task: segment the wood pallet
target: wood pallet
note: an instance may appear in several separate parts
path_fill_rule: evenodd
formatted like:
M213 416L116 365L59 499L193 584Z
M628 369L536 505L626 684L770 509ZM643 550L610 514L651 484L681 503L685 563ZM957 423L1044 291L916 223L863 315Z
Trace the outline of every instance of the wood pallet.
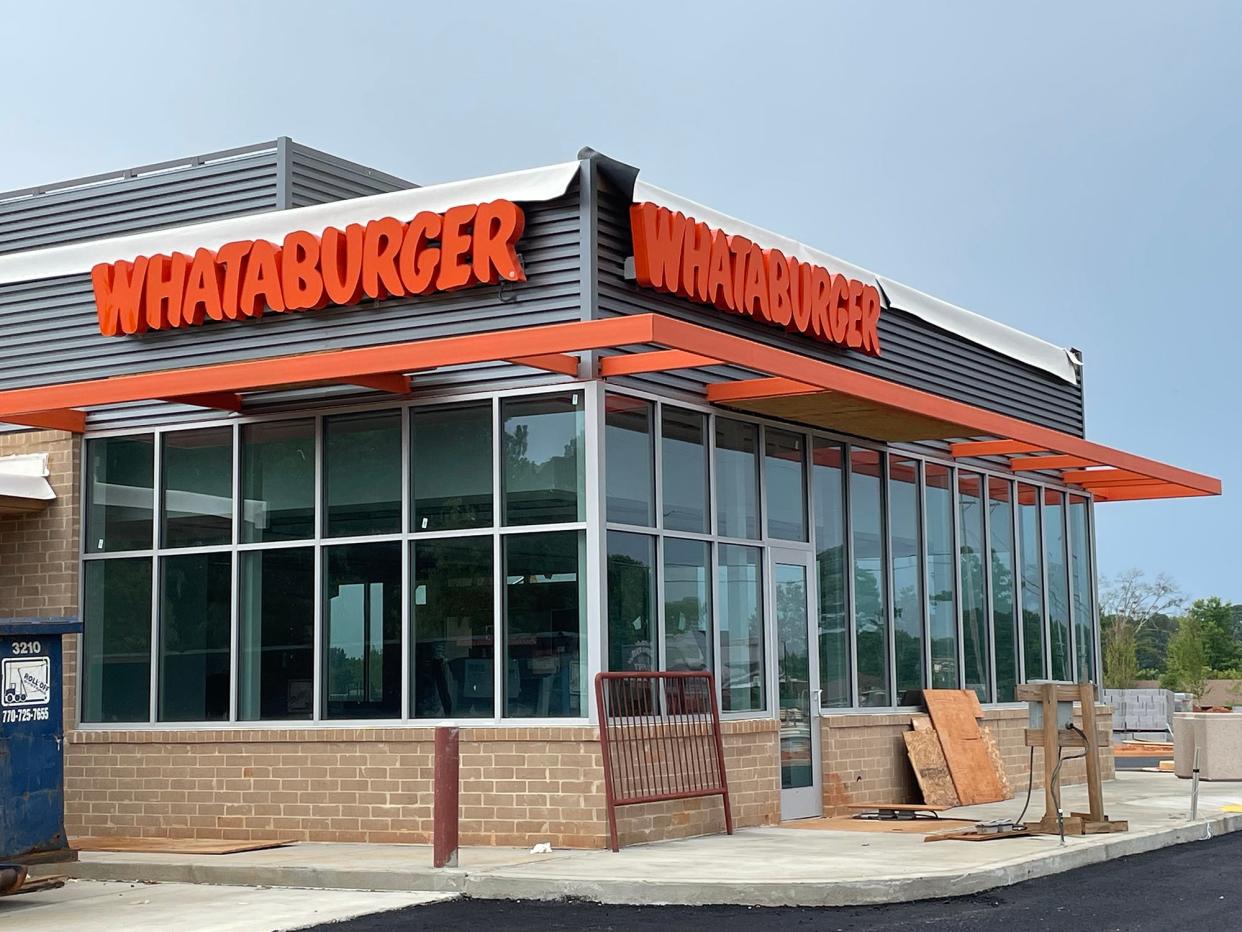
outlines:
M115 836L83 836L71 839L72 848L81 851L139 853L161 853L223 855L285 846L295 843L291 840L234 840Z
M954 840L974 842L983 842L1015 837L1029 837L1034 833L1025 828L1010 831L990 833L983 833L976 831L956 831L936 833L924 837L925 842L948 840Z

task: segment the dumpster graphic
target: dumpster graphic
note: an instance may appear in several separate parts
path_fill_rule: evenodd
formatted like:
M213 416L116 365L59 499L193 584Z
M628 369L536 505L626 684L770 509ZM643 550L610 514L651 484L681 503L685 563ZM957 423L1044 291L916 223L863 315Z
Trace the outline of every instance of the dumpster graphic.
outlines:
M8 658L0 662L0 707L6 708L40 706L46 706L50 701L51 679L51 661L49 657L37 657L35 658Z

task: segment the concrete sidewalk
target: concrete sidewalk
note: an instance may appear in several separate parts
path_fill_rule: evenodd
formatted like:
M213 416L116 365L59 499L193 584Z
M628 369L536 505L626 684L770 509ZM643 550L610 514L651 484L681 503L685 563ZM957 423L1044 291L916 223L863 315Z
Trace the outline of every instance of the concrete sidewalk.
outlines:
M68 870L73 876L102 880L132 880L348 889L458 892L481 899L546 899L573 897L618 904L852 905L898 902L973 893L1116 858L1242 829L1242 815L1222 812L1223 805L1242 802L1242 783L1202 783L1198 820L1189 822L1189 783L1169 774L1123 773L1105 785L1106 807L1111 818L1130 820L1129 833L1072 837L1063 845L1052 835L1009 839L986 843L938 842L929 846L921 835L771 828L743 829L734 836L714 836L630 847L619 852L566 850L536 856L519 849L465 848L458 869L434 871L427 846L309 844L224 856L112 853L83 853L78 864L44 867L43 873ZM953 810L946 817L978 820L1018 816L1024 791L1017 800ZM1085 787L1065 788L1065 810L1086 808ZM1035 792L1026 820L1035 822L1042 814L1043 793Z

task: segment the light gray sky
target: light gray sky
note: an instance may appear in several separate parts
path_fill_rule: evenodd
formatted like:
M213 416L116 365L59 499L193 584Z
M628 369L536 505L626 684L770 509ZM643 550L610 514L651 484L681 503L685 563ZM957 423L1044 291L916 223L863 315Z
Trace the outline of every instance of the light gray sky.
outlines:
M24 3L5 9L5 54L0 59L0 189L8 189L287 136L425 184L566 160L586 144L638 166L650 181L1085 354L1089 438L1222 477L1224 498L1100 506L1099 570L1106 576L1131 567L1170 573L1189 593L1242 600L1238 537L1242 486L1237 289L1242 240L1242 4L1225 2L869 3L422 3Z

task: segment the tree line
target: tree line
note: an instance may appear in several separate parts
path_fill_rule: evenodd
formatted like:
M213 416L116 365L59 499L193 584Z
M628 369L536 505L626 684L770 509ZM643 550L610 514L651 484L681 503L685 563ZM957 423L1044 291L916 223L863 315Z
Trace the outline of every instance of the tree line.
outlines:
M1136 568L1103 582L1101 600L1101 643L1104 685L1108 688L1131 688L1140 680L1159 680L1161 687L1201 697L1209 679L1242 679L1242 604L1232 604L1215 595L1190 601L1173 580L1163 573L1151 578Z

